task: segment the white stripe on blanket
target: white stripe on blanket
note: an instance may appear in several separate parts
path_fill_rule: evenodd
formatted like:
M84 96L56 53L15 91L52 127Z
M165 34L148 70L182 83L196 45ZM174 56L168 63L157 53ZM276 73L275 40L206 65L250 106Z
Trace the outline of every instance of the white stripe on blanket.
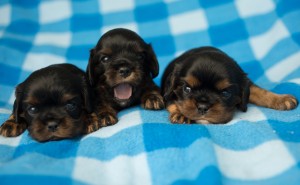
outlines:
M249 150L243 151L239 151L229 150L218 145L215 145L216 152L221 172L228 177L233 178L245 180L257 180L264 179L275 176L286 170L291 167L296 163L294 159L286 148L282 141L276 140L272 141L269 141Z
M300 52L290 56L287 58L277 63L271 67L271 68L266 71L266 75L271 81L275 82L279 82L283 80L286 76L290 74L295 70L297 70L300 66Z
M148 167L146 154L141 154L133 157L125 156L119 156L109 161L105 162L97 160L87 158L79 157L76 158L75 169L73 173L74 178L86 183L91 184L103 185L112 184L132 184L147 185L151 183L151 179L149 169Z

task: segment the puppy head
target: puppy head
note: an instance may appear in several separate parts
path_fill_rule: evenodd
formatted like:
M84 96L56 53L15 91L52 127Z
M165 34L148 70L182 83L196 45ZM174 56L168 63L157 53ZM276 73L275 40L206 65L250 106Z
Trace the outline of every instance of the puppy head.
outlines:
M29 134L38 141L42 142L50 140L57 140L67 138L75 137L83 133L86 114L92 111L89 88L85 80L83 72L74 66L67 64L63 64L59 65L55 65L44 68L33 73L22 83L16 87L16 99L14 105L14 113L17 123L21 119L25 120L28 125Z
M219 51L209 52L204 52L202 51L198 53L184 56L180 58L181 61L174 66L173 72L170 76L170 84L165 94L165 98L173 99L182 114L186 117L199 123L225 123L231 120L233 116L236 107L244 111L246 111L249 94L249 87L248 80L245 75L239 67L233 60L223 53Z
M133 95L140 85L144 83L145 79L150 79L156 77L158 74L159 68L156 56L150 44L146 44L141 37L134 32L126 29L114 29L104 34L97 43L96 47L91 50L90 54L89 63L87 68L88 78L91 85L93 86L101 84L109 93L114 95L115 102L124 107L130 104Z

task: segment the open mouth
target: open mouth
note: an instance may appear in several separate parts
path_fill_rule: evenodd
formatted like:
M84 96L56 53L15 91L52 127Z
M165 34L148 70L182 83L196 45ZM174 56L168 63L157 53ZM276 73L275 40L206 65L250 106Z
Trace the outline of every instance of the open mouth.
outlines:
M124 83L122 83L114 87L114 97L119 100L128 100L132 95L132 86L130 84Z

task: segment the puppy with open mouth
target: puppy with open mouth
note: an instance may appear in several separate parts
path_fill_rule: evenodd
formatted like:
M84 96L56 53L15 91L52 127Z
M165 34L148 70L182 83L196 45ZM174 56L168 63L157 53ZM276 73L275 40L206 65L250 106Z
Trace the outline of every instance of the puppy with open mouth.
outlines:
M97 117L93 112L93 107L90 87L87 82L84 72L75 66L70 64L56 64L41 69L34 72L23 82L16 87L15 95L16 97L13 108L13 112L9 118L0 126L0 134L7 137L13 137L21 135L27 128L31 137L40 142L43 142L53 140L58 140L75 137L92 132L98 129L98 122Z
M220 50L212 47L200 47L186 52L172 61L165 70L162 80L162 91L167 109L170 113L169 118L172 123L190 123L194 122L201 123L226 123L232 120L236 108L242 111L246 112L248 102L261 106L279 110L288 110L293 109L297 106L298 102L295 97L288 95L282 95L276 94L261 88L254 84L246 75L236 62L226 54Z
M157 76L159 71L159 65L155 54L150 44L145 43L141 37L131 30L120 28L107 31L99 40L97 44L90 52L89 62L87 68L88 79L96 94L96 113L99 118L100 126L105 126L114 124L118 121L117 116L117 112L123 109L134 105L141 104L143 108L147 109L156 110L164 108L164 103L158 86L152 80Z

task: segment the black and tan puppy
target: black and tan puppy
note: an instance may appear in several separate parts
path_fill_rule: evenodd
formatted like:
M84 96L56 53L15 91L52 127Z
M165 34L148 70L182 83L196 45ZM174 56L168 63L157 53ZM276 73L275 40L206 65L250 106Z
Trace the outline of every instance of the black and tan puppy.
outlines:
M1 125L0 134L7 137L14 137L20 135L27 129L28 129L30 136L36 140L42 142L52 140L57 140L74 137L91 132L97 129L97 118L95 114L92 114L93 107L91 97L91 90L87 82L83 71L71 64L59 64L55 65L52 65L34 72L22 83L17 86L15 93L16 99L13 108L13 112L9 119Z
M165 102L168 110L170 114L169 118L172 123L189 123L193 122L202 123L227 123L232 119L236 108L242 111L246 111L248 102L261 106L281 110L289 110L295 108L298 103L294 96L288 95L279 95L263 89L252 83L235 61L222 51L212 47L200 47L186 52L171 62L165 71L162 80L162 89Z
M146 109L162 109L164 106L163 98L160 94L160 90L158 86L156 86L152 79L158 75L159 67L158 62L155 54L150 44L145 43L143 39L134 32L126 29L117 28L109 31L102 36L95 47L90 52L90 56L87 71L90 84L95 89L97 102L96 113L98 115L101 126L105 126L114 124L118 121L117 116L117 112L122 109L133 105L140 104Z

